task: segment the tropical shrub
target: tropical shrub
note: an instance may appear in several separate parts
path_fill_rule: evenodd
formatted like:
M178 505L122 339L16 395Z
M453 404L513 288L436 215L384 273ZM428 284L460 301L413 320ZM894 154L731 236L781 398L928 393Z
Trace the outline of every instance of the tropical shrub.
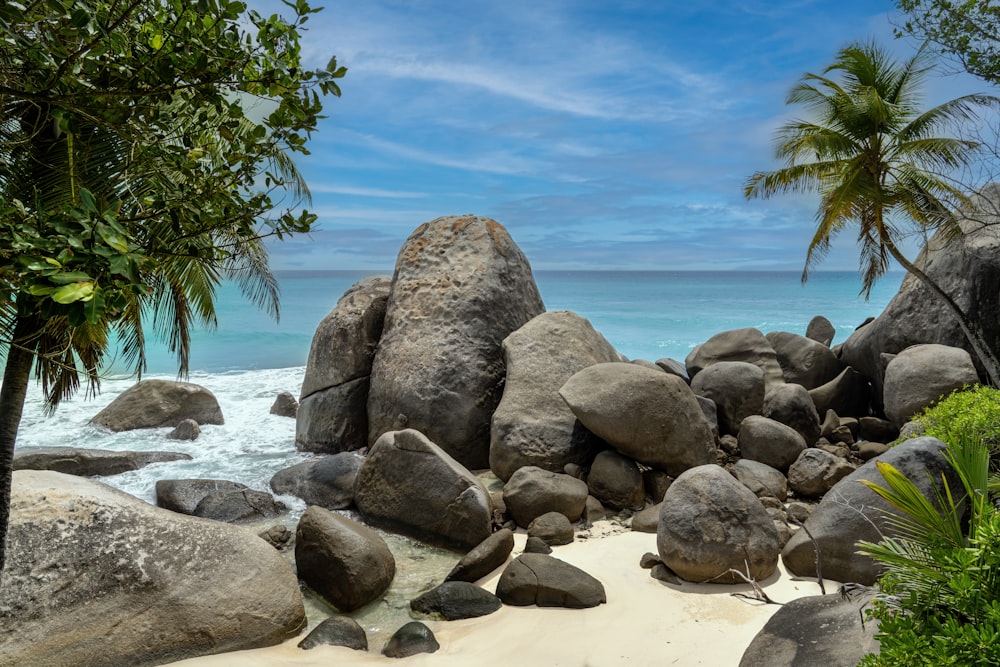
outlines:
M924 434L949 442L967 437L980 438L993 453L1000 451L1000 390L987 386L981 385L974 387L966 387L951 394L939 403L926 409L914 419L922 428Z

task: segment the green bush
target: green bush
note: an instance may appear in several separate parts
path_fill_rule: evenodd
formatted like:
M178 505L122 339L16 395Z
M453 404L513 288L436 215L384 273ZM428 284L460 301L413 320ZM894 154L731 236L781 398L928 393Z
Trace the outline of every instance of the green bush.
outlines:
M980 439L993 453L1000 449L1000 390L990 387L981 385L971 388L967 387L954 392L946 397L939 403L926 409L913 419L923 427L924 433L946 442L952 442L971 437Z

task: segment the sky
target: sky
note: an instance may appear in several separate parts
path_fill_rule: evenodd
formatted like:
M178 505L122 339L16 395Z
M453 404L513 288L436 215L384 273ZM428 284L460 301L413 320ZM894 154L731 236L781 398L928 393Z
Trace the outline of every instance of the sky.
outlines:
M477 214L504 224L535 270L801 270L813 227L818 196L807 194L746 202L742 188L750 174L783 166L774 156L773 139L777 127L802 113L784 104L786 94L805 72L819 72L851 41L875 39L901 56L913 54L915 43L893 38L894 6L890 0L548 0L487 2L482 0L315 0L326 9L309 20L302 48L308 66L323 66L333 54L348 69L341 98L327 97L324 118L309 144L311 155L296 160L311 189L318 220L311 234L271 246L272 267L279 270L365 269L390 272L402 243L418 225L443 215ZM987 88L978 79L943 72L928 82L928 103ZM858 254L850 232L838 241L820 269L856 270Z

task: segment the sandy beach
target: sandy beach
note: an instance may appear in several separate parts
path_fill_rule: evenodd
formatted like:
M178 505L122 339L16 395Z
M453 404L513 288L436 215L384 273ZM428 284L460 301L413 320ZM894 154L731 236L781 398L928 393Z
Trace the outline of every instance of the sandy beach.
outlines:
M604 583L608 603L586 610L505 606L490 616L451 622L427 621L441 646L434 654L421 654L404 659L408 665L433 667L550 666L581 667L690 665L737 666L746 647L779 606L733 596L733 592L751 593L747 585L690 584L672 585L655 580L638 563L644 552L656 552L656 535L622 530L601 521L590 532L590 537L554 549L553 555L578 566ZM394 664L395 660L380 655L385 638L369 636L368 654L341 647L320 647L307 651L296 648L300 637L274 647L189 659L171 664L181 667L241 666L260 667ZM821 593L815 580L790 577L779 564L779 569L761 584L769 597L779 602ZM493 592L501 569L478 583ZM522 551L525 535L517 534L514 555ZM836 583L825 582L828 593L835 590Z

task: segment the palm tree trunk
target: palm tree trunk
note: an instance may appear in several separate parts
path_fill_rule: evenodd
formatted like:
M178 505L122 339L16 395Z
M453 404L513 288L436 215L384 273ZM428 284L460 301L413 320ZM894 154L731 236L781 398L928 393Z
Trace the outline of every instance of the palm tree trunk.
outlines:
M17 318L12 342L9 347L2 385L0 389L0 581L2 581L6 550L6 541L10 512L10 501L14 447L21 418L33 360L35 355L35 337L38 332L40 323L35 316Z
M993 386L1000 387L1000 359L985 339L980 326L970 320L963 310L957 304L936 282L904 256L890 239L883 237L882 241L893 257L906 271L916 277L939 298L946 304L956 317L960 327L968 340L980 362L983 366Z

